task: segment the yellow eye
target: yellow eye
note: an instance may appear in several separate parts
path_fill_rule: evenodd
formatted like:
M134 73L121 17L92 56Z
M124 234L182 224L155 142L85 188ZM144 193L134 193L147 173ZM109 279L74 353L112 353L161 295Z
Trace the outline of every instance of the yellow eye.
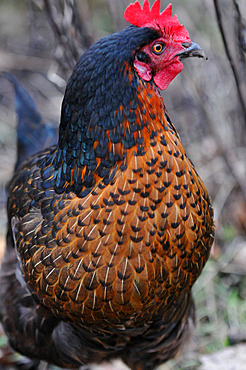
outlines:
M157 53L157 55L162 53L164 50L165 44L161 42L157 42L159 43L154 44L152 48L152 50L156 55Z

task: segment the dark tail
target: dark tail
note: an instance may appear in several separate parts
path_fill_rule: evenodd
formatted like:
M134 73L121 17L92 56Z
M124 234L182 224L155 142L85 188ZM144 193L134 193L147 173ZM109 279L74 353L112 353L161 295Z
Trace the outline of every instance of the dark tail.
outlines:
M15 90L15 106L17 117L17 155L16 170L22 162L28 157L44 149L57 143L58 131L58 127L54 127L49 124L44 122L37 108L35 103L27 91L23 87L15 77L8 73L5 73L5 77L12 83Z

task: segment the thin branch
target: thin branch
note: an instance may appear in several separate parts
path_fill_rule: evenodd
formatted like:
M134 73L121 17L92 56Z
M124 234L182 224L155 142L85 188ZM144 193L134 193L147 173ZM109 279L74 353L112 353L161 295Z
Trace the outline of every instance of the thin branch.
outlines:
M227 40L222 22L222 17L218 2L218 0L214 0L214 5L216 13L217 20L219 28L223 42L227 58L228 58L234 77L240 102L244 117L245 123L245 127L246 125L246 105L244 101L243 95L240 84L240 80L233 60L231 52L228 46L229 44Z
M60 26L56 22L54 13L53 8L49 0L44 0L44 3L47 15L53 29L53 30L64 50L66 50L69 44L68 42L67 44L65 37L64 38L64 33ZM71 63L71 60L67 54L67 52L65 52L64 55L64 57L66 60L67 65L72 69L74 67L74 63ZM77 56L73 55L73 50L70 50L74 58ZM66 66L64 64L63 66L66 70Z
M86 1L82 6L80 2L75 0L53 0L52 2L48 0L43 0L44 8L46 12L48 20L57 39L59 48L56 53L58 61L63 70L70 73L74 66L78 61L81 55L93 44L94 40L93 32L91 28L91 13L88 5Z
M236 20L238 25L238 38L239 48L241 51L242 52L246 52L246 26L245 21L242 16L239 5L237 0L233 0L233 1L237 16ZM245 58L243 54L243 58L245 62Z
M244 96L246 96L246 54L245 56L246 48L246 23L242 16L240 8L237 0L233 0L236 15L235 16L235 24L237 40L237 50L239 54L240 74L241 79L242 83L241 82L242 87L244 90Z
M0 49L1 58L0 59L0 72L8 70L13 70L22 71L24 70L37 72L46 73L48 72L52 63L52 60L45 58L36 57L32 56L20 55L12 53L9 52L2 49Z
M84 48L87 49L93 44L95 40L94 39L93 31L91 28L91 20L88 23L88 18L91 19L90 13L89 16L84 12L82 11L85 7L84 3L82 8L82 5L79 9L79 6L80 2L73 1L73 17L74 21L73 22L76 29L80 35L82 39L83 45Z

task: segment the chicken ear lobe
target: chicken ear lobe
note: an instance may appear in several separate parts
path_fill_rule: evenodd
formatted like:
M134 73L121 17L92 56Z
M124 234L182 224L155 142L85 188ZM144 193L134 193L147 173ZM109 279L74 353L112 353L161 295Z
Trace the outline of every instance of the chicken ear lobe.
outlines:
M143 62L136 60L134 62L134 67L138 74L140 78L141 78L145 81L150 81L152 78L152 71L149 65Z

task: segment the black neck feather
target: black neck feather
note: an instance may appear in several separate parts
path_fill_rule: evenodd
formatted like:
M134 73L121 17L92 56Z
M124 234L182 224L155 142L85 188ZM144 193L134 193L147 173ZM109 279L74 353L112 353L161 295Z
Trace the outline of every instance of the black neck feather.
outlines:
M95 172L106 181L110 181L109 174L111 169L115 164L123 159L119 153L109 152L109 140L113 143L121 143L126 150L135 145L134 131L141 129L136 123L136 115L145 108L138 98L140 83L143 89L146 83L138 77L132 67L135 51L140 47L148 43L158 37L157 31L147 28L139 28L131 26L122 31L104 38L87 50L75 68L68 82L62 106L58 148L56 158L56 167L57 173L56 177L57 189L62 190L67 183L72 184L73 190L79 195L84 188L86 194L93 185ZM126 134L124 123L126 119L130 124ZM98 167L98 158L100 158L100 164Z

